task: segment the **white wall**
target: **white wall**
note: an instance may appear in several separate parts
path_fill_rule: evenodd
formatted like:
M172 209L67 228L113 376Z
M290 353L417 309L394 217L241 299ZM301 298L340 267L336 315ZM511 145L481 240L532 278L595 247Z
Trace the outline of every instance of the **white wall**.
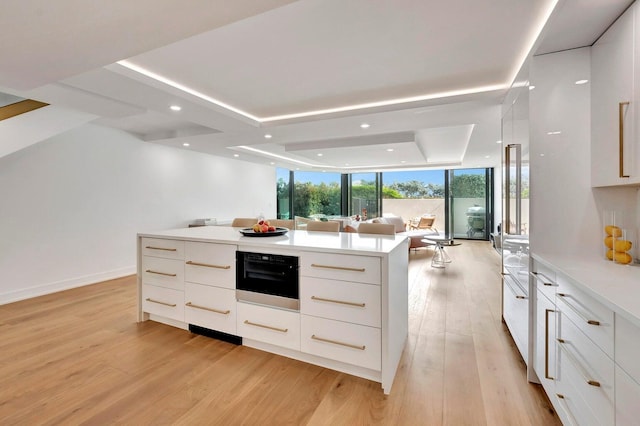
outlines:
M216 217L220 219L229 219L236 216L256 216L261 213L268 217L275 217L275 168L267 167L143 142L123 132L94 125L85 125L0 159L0 304L135 272L136 233L141 231L184 227L196 218Z
M578 256L591 258L603 256L603 241L604 235L601 224L601 211L611 205L635 215L637 197L635 188L592 189L590 185L591 162L590 155L590 84L575 85L575 81L590 78L590 47L562 52L535 57L531 69L531 83L536 87L530 93L531 153L531 228L533 232L530 237L531 250L537 253ZM551 131L562 131L560 135L547 135Z

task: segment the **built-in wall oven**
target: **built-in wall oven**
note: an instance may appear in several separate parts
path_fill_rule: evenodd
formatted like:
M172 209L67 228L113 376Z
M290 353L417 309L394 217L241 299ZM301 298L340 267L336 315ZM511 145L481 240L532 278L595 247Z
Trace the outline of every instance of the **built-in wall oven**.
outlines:
M299 264L297 256L236 251L236 296L239 301L245 301L295 310L299 310Z

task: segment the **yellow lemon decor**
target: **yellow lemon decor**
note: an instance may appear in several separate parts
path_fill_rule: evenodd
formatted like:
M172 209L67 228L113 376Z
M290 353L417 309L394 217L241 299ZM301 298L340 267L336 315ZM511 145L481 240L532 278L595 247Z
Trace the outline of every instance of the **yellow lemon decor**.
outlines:
M613 225L608 225L604 227L604 229L607 236L604 239L604 244L607 248L606 253L606 258L620 264L631 264L634 258L627 252L631 250L633 243L626 239L622 239L623 235L623 231L620 227Z
M620 227L612 225L608 225L606 226L605 227L605 231L608 236L612 236L616 238L621 237L622 235L622 230Z

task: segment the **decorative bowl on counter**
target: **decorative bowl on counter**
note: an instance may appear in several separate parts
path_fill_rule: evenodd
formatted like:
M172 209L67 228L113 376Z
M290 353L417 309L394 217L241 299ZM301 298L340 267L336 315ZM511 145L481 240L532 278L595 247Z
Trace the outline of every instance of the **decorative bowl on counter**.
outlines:
M238 231L243 235L249 237L265 237L280 236L286 234L289 229L281 227L276 227L274 231L261 232L257 232L250 228L245 228Z

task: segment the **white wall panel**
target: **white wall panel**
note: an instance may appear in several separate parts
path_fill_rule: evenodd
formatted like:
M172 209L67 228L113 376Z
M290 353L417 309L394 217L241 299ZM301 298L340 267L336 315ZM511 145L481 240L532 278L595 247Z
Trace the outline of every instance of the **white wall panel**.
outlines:
M275 168L143 142L123 132L94 125L86 125L4 157L0 161L0 304L135 272L136 233L140 231L184 227L196 218L215 217L219 219L262 214L269 217L275 217Z

